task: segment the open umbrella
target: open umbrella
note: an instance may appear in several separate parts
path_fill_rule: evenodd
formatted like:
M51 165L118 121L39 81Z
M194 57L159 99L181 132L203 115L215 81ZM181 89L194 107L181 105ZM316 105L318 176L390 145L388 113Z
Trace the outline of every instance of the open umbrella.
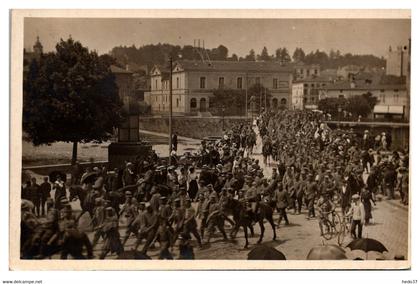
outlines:
M138 251L130 250L132 251L124 251L118 255L117 259L138 259L149 260L152 258Z
M248 260L286 260L286 258L284 254L276 249L272 247L264 245L259 245L251 250L248 254Z
M361 250L365 252L374 251L381 253L388 251L384 245L380 242L374 239L368 238L359 238L361 239L356 239L347 245L351 250Z
M58 171L53 171L49 173L49 180L52 184L53 183L58 179L56 178L61 177L62 181L65 182L66 180L66 174L64 172Z
M84 183L93 183L95 180L97 176L97 173L95 172L90 172L82 176L81 181L82 185Z
M307 256L307 260L340 260L347 259L344 249L343 249L337 245L320 245L322 246L317 246L311 249L308 254Z

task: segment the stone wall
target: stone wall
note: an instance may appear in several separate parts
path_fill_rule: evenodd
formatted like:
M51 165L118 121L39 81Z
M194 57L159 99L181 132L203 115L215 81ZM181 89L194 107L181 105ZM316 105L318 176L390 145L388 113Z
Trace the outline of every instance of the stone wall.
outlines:
M223 132L223 119L224 121L225 129L229 129L234 125L241 123L250 123L250 119L247 120L243 117L222 117L174 117L172 121L173 129L173 133L177 133L178 136L182 136L199 139L208 136L221 136ZM139 122L140 129L145 130L163 133L168 133L168 117L140 117Z

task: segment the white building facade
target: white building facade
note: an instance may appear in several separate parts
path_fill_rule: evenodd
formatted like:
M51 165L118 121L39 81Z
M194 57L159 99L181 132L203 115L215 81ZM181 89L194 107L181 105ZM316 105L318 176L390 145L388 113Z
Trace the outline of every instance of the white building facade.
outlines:
M210 100L213 95L214 90L219 89L246 90L254 84L260 84L269 89L271 96L270 107L275 108L282 106L285 107L290 107L291 94L293 74L293 68L287 67L275 62L225 61L214 61L210 62L185 60L174 63L172 73L172 88L173 92L172 105L173 112L182 115L194 114L208 111L210 106ZM169 110L169 77L170 71L156 65L150 72L151 88L150 92L145 93L145 102L151 106L152 113L167 113Z
M358 85L353 82L343 82L338 84L331 84L320 90L320 99L329 98L340 98L338 97L348 98L354 96L359 96L368 93L370 93L379 100L374 108L373 113L374 117L389 115L394 116L400 116L408 119L408 110L409 102L408 93L405 84L395 85L384 85L368 84Z

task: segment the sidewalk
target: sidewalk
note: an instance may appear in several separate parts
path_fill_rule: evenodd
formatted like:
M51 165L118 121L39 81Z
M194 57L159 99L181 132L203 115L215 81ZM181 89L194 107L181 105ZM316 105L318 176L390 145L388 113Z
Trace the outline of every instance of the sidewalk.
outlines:
M167 137L169 140L169 134L167 133L163 133L151 131L145 130L140 129L139 132L142 134L152 135L162 137ZM201 141L198 139L196 139L188 137L181 136L177 136L179 140L184 140L188 142L200 143Z

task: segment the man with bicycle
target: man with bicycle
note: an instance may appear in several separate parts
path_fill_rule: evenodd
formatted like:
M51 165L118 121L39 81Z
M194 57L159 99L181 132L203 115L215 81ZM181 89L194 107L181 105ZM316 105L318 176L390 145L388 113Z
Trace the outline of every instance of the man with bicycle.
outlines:
M347 212L346 216L352 218L351 229L351 235L354 239L363 237L362 236L362 231L365 220L365 212L363 204L360 200L360 196L358 194L354 194L352 197L353 202L352 202L350 210ZM356 235L356 226L358 230L357 237Z
M326 227L327 231L328 234L331 229L328 223L329 217L334 210L335 209L335 205L334 204L327 193L325 192L324 194L323 192L317 202L316 207L318 215L318 219L320 231L320 235L324 237L324 226Z

